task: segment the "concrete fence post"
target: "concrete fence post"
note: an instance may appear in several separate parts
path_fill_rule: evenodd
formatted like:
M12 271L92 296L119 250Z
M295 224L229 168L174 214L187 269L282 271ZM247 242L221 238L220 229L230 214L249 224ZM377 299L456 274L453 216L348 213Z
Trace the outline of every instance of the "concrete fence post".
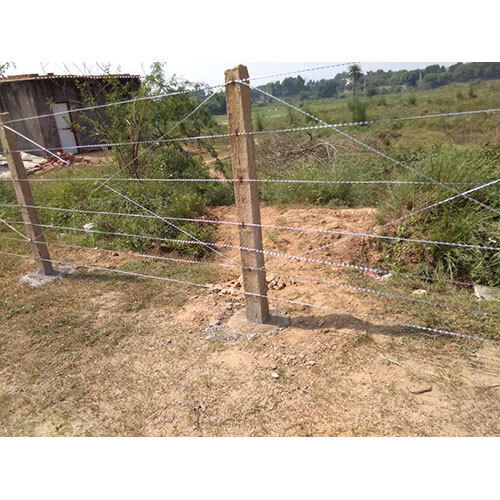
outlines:
M239 236L240 246L253 249L258 251L240 250L241 258L243 285L245 293L247 319L252 322L263 323L269 321L269 308L267 296L267 287L264 261L260 211L259 188L257 182L235 181L234 185L237 214L239 224ZM253 131L251 109L250 88L238 81L249 79L248 69L244 65L240 65L225 72L227 112L230 137L233 178L238 179L256 179L255 144L253 135L247 133Z
M51 275L55 273L50 259L50 255L43 234L43 229L41 228L36 208L34 208L34 201L30 185L28 181L27 175L21 155L18 151L16 135L12 131L0 126L0 138L2 146L7 158L8 165L11 175L17 199L21 209L22 217L25 223L27 236L30 238L30 244L35 260L38 272L45 275ZM0 113L0 124L10 121L10 115L7 111L6 113Z

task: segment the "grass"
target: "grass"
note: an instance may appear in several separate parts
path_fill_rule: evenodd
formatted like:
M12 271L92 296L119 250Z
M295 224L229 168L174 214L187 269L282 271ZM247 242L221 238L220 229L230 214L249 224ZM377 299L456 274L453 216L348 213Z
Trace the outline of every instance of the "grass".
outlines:
M226 309L228 299L214 297L177 284L86 271L35 290L18 283L19 275L32 269L32 263L12 258L0 259L0 370L0 434L10 436L244 436L421 435L497 435L494 361L488 358L495 352L477 354L475 345L440 341L428 336L410 336L366 322L351 322L337 315L294 315L294 323L283 335L259 336L250 341L231 342L207 341L202 317L206 310L210 317ZM100 255L100 259L112 259L116 267L201 282L220 279L209 266L168 265L136 259ZM199 317L179 323L178 311L195 300L199 307ZM429 395L413 396L407 391L426 383L434 388ZM62 250L55 253L63 261L75 256ZM78 258L88 261L94 254L81 252ZM281 374L277 381L271 377L272 371Z

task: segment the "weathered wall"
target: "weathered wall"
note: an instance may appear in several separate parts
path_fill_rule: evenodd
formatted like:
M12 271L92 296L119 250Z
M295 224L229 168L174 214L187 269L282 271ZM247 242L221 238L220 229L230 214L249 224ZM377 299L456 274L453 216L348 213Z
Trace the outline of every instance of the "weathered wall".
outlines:
M90 94L98 105L106 103L106 81L99 79L85 79L59 78L55 77L50 79L43 79L0 81L0 111L8 111L13 119L39 115L52 114L51 103L68 103L69 110L87 106L88 98ZM59 149L61 146L55 120L51 116L13 123L13 128L49 149ZM92 111L72 113L71 120L76 125L73 130L78 145L100 143L99 138L93 133L85 116L93 120L106 121L105 109ZM139 79L120 78L120 82L136 90L139 85ZM18 137L19 148L28 150L36 147L27 141ZM82 82L88 87L82 92ZM42 151L32 153L46 156ZM82 148L81 152L90 151Z

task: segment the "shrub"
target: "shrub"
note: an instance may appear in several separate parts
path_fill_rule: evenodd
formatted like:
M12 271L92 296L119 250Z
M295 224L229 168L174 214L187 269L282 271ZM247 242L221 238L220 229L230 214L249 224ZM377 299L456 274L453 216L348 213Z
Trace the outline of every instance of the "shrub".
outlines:
M468 87L468 97L471 98L477 98L476 87L474 83L473 82L469 82Z
M462 99L463 101L464 97L461 91L457 91L456 96L457 100L461 101Z
M408 104L412 106L415 106L417 101L416 102L416 97L412 92L408 97Z
M354 99L348 102L348 108L352 115L352 121L356 122L360 122L367 121L367 113L368 103L358 99Z
M379 96L376 102L377 106L387 106L387 101L385 96Z
M255 123L254 127L256 131L261 131L265 129L263 116L261 112L257 112L254 117L254 123Z

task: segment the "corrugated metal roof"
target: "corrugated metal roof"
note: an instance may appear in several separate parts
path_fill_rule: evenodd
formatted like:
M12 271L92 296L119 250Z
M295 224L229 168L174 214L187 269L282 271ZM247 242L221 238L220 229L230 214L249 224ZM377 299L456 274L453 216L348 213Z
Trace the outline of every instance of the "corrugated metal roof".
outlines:
M137 75L124 74L120 74L88 75L57 75L49 73L45 75L33 74L29 74L13 75L0 78L0 83L11 82L16 81L37 80L68 79L81 80L92 79L96 80L101 79L115 78L124 79L138 79L141 77Z

